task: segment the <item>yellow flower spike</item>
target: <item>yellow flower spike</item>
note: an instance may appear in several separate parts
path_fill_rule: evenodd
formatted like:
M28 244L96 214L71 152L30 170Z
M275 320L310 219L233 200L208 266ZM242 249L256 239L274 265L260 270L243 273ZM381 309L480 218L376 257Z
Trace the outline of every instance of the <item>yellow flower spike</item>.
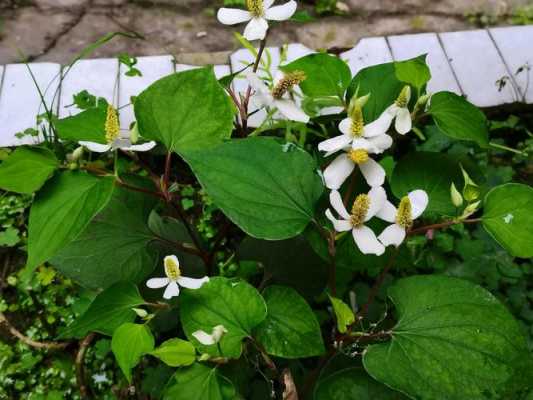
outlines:
M406 85L402 90L399 95L395 102L396 105L401 108L406 108L408 105L411 98L411 89L409 85Z
M298 85L306 79L306 74L302 71L296 70L286 73L284 76L275 86L272 91L272 96L276 99L281 99L284 94L293 87Z
M369 157L367 150L363 149L353 149L349 151L348 155L351 160L356 164L362 164L368 161Z
M263 1L261 0L246 0L246 5L249 12L255 17L262 17L264 13Z
M165 257L164 262L164 264L165 272L168 278L172 281L177 281L181 276L181 271L179 265L174 258L175 257Z
M363 136L364 130L364 119L363 115L362 108L356 101L356 103L351 111L350 116L351 121L350 130L351 135L355 138L359 138Z
M412 206L409 198L410 197L406 196L401 199L398 209L396 219L396 223L402 227L406 229L411 228L413 224L412 211Z
M356 198L353 204L351 212L350 221L353 227L358 227L364 224L367 213L369 209L370 203L370 197L366 194L359 194Z
M120 133L120 129L117 110L110 104L108 104L105 125L105 133L106 141L110 144L114 142L114 140L118 138Z

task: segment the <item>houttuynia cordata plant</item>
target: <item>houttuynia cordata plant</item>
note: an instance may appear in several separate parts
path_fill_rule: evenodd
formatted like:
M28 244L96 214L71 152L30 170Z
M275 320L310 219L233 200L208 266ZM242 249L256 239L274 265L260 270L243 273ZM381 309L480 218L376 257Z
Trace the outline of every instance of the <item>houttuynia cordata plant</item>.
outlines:
M247 10L220 8L217 19L226 25L247 24L240 39L254 55L256 61L237 73L217 79L212 66L166 75L132 99L136 121L125 130L113 100L89 96L76 102L81 112L63 119L48 118L50 136L41 145L17 147L0 166L0 185L4 190L35 195L29 216L26 274L47 262L96 295L83 313L60 333L58 340L81 339L95 333L111 337L111 348L126 379L134 383L136 367L142 362L162 363L173 369L171 377L161 390L163 399L216 400L263 398L332 400L363 399L425 399L430 400L525 399L533 385L532 361L521 326L498 299L477 284L444 274L412 275L407 267L401 279L385 282L389 272L413 250L407 244L418 237L430 238L446 227L468 230L479 224L511 256L525 259L533 256L533 188L514 182L491 188L469 154L489 151L489 130L485 115L464 98L448 91L429 93L426 86L431 77L425 56L367 67L353 75L346 62L333 54L317 53L290 60L283 48L278 73L269 69L268 32L276 22L289 19L296 10L296 1L275 5L273 0L246 0ZM419 150L429 131L472 150L458 155ZM356 272L375 282L362 298L348 289ZM210 207L212 230L200 229L199 217ZM384 309L375 306L384 284L387 288ZM246 82L245 91L236 91L236 79ZM191 192L203 200L190 202Z

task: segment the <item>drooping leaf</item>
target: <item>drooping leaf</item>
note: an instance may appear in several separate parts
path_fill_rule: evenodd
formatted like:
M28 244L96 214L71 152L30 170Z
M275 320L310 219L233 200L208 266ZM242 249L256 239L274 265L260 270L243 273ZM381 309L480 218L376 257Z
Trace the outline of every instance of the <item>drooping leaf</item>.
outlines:
M77 114L57 120L54 124L58 137L64 140L81 141L89 141L103 144L107 143L105 136L105 123L107 115L108 102L104 99L100 98L95 106L90 107Z
M167 389L164 394L163 400L235 400L236 396L235 390L233 384L219 372L217 368L211 368L198 362L189 367L179 369L173 376L167 385Z
M30 211L28 234L28 258L27 265L30 269L51 258L80 235L95 215L103 209L110 199L114 186L113 178L98 178L83 172L65 172L55 176L48 183L37 195Z
M320 294L324 288L326 284L328 276L328 266L321 258L316 256L312 248L302 236L297 237L281 241L274 241L260 240L248 237L240 245L238 249L238 255L240 260L252 260L260 262L264 268L266 274L271 280L271 282L286 286L290 286L297 290L303 295L309 298Z
M279 240L292 237L302 232L313 217L315 204L322 194L323 188L321 180L317 174L315 162L309 154L296 146L284 145L274 138L259 137L231 141L208 150L185 153L185 157L199 181L218 207L236 224L247 233L254 237L273 240Z
M111 336L115 330L117 328L124 323L134 321L136 313L131 309L145 303L135 285L128 282L118 282L97 295L86 311L71 324L61 332L60 338L80 338L92 331Z
M526 351L526 344L520 327L509 312L494 296L484 289L467 281L443 276L414 276L397 281L390 289L388 293L397 310L398 323L391 329L391 339L387 342L369 346L363 357L364 367L371 376L390 387L408 394L412 398L461 400L467 398L472 400L494 398L500 398L498 394L515 375L516 362Z
M354 313L350 307L340 299L330 296L329 297L332 304L336 319L337 323L337 328L340 333L346 333L348 326L354 323L355 317Z
M480 147L488 147L488 125L486 117L479 109L462 97L450 92L438 92L431 97L430 105L428 111L440 131L449 137L456 139L476 142Z
M156 349L150 352L150 354L158 358L166 364L172 367L188 366L195 362L196 356L196 352L194 346L189 342L178 338L174 338L164 342Z
M431 78L431 73L426 61L427 54L424 54L408 60L396 62L394 64L397 78L402 82L409 84L420 90L422 89Z
M386 63L365 68L358 72L351 82L347 92L346 100L349 101L359 88L357 96L362 96L370 94L369 98L363 109L364 117L366 123L370 123L379 117L384 110L395 102L405 84L397 79L395 63Z
M179 152L209 147L217 144L230 137L233 127L234 110L229 97L217 80L211 66L187 71L170 75L155 82L137 97L134 105L138 128L140 133L143 137L163 143L168 150Z
M8 158L0 164L0 188L4 190L19 193L30 194L40 189L43 184L47 181L58 166L59 162L53 152L45 148L36 146L32 147L23 146L18 148L10 154Z
M150 213L156 203L155 198L145 194L117 187L107 205L91 222L81 235L60 251L52 260L53 265L67 276L75 280L85 287L92 288L105 288L119 281L123 280L138 283L148 275L154 268L158 259L158 253L151 243L158 239L148 227L148 221ZM137 179L134 185L143 186Z
M292 288L280 286L271 286L264 290L263 295L267 305L267 318L254 330L254 335L257 341L262 344L267 353L276 356L286 358L296 358L316 356L322 354L325 350L319 323L311 308L303 298Z
M117 360L119 366L129 382L131 382L131 370L140 362L142 355L150 353L153 349L155 344L154 338L148 326L144 324L124 323L115 330L112 337L111 348Z
M483 215L482 219L484 227L495 240L513 256L526 258L533 257L533 188L529 186L521 184L510 183L496 187L489 192L485 198Z
M189 340L202 352L214 355L220 355L217 345L207 346L200 344L191 334L199 329L209 333L216 325L223 325L228 332L222 338L219 344L223 357L238 358L242 350L242 340L251 335L252 330L265 319L267 311L265 302L255 288L244 281L215 277L203 285L200 289L194 290L183 289L183 293L180 296L180 315L183 328Z
M314 400L404 400L408 398L401 393L392 390L371 378L362 368L353 367L340 370L333 373L318 382L314 392Z
M300 58L280 68L283 72L288 72L297 70L302 71L306 74L306 79L299 85L305 95L313 97L336 96L342 98L350 82L351 76L350 70L347 64L342 60L332 55L324 53L315 53Z

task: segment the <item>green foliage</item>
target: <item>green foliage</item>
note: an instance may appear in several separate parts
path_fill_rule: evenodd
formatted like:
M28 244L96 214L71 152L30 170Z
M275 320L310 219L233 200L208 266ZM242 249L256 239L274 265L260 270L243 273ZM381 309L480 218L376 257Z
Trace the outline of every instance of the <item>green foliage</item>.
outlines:
M394 63L396 76L400 81L411 85L420 91L431 78L431 73L426 63L427 54L408 60L402 61Z
M105 99L99 98L93 105L91 100L85 97L79 98L75 98L75 103L84 110L77 114L57 120L54 124L56 130L59 137L64 140L81 141L87 141L104 144L106 143L105 132L105 123L107 115L108 104Z
M298 358L315 356L323 354L325 350L318 322L311 308L301 296L293 289L280 286L269 286L263 293L267 308L267 317L256 329L254 335L257 341L261 343L267 353L276 356L286 358Z
M355 316L351 308L345 303L340 299L330 296L329 297L332 304L337 323L337 328L340 333L347 333L347 327L351 325L355 322Z
M472 399L485 399L489 396L497 396L516 373L517 361L526 349L524 337L519 326L502 304L487 291L476 285L454 278L434 276L415 276L398 281L389 290L389 295L396 308L398 321L390 333L390 341L369 346L363 358L365 369L376 379L413 397L462 399L466 396Z
M202 149L218 144L230 137L233 126L234 109L227 94L217 80L211 67L207 67L170 75L157 81L139 95L135 102L135 113L140 134L145 138L158 141L164 144L169 151L183 152Z
M289 147L272 138L249 138L242 140L233 140L212 149L186 153L185 157L200 182L217 206L236 224L247 233L254 237L272 240L280 240L295 236L302 232L313 217L315 204L322 193L323 189L314 161L307 152L297 147Z
M158 358L166 364L172 367L178 367L191 365L195 361L196 353L194 346L190 342L177 338L165 341L157 348L149 353L149 354Z
M113 333L111 344L111 348L121 369L129 382L132 380L131 371L139 362L142 355L149 353L154 349L154 338L149 328L145 324L124 323L117 328Z
M41 188L58 166L58 161L54 153L46 148L38 147L19 147L4 161L0 165L0 187L1 189L18 193L29 194L33 193Z

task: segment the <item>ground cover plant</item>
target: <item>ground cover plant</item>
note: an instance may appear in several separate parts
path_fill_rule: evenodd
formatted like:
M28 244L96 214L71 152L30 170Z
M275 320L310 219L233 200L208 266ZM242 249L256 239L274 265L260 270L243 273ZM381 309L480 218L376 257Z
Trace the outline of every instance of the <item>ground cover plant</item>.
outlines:
M245 9L221 8L216 15L222 24L246 24L240 40L255 56L255 62L218 81L211 66L165 76L132 99L136 121L127 129L120 129L120 111L111 99L97 98L83 91L72 100L80 113L60 119L48 110L40 117L41 129L21 133L43 137L42 144L3 151L0 167L2 245L7 246L1 291L0 322L12 340L0 346L0 396L7 398L288 399L530 399L533 394L533 283L533 191L531 184L531 115L488 121L484 113L453 92L428 93L426 84L432 76L424 55L406 61L375 65L352 75L346 62L332 54L316 53L288 62L283 49L280 72L272 75L266 44L273 23L291 18L298 7L294 1L279 5L270 0L247 0ZM133 57L120 56L131 79L140 74ZM249 87L237 93L232 82L245 77ZM32 369L40 378L24 379L20 374ZM17 318L25 311L33 321Z

